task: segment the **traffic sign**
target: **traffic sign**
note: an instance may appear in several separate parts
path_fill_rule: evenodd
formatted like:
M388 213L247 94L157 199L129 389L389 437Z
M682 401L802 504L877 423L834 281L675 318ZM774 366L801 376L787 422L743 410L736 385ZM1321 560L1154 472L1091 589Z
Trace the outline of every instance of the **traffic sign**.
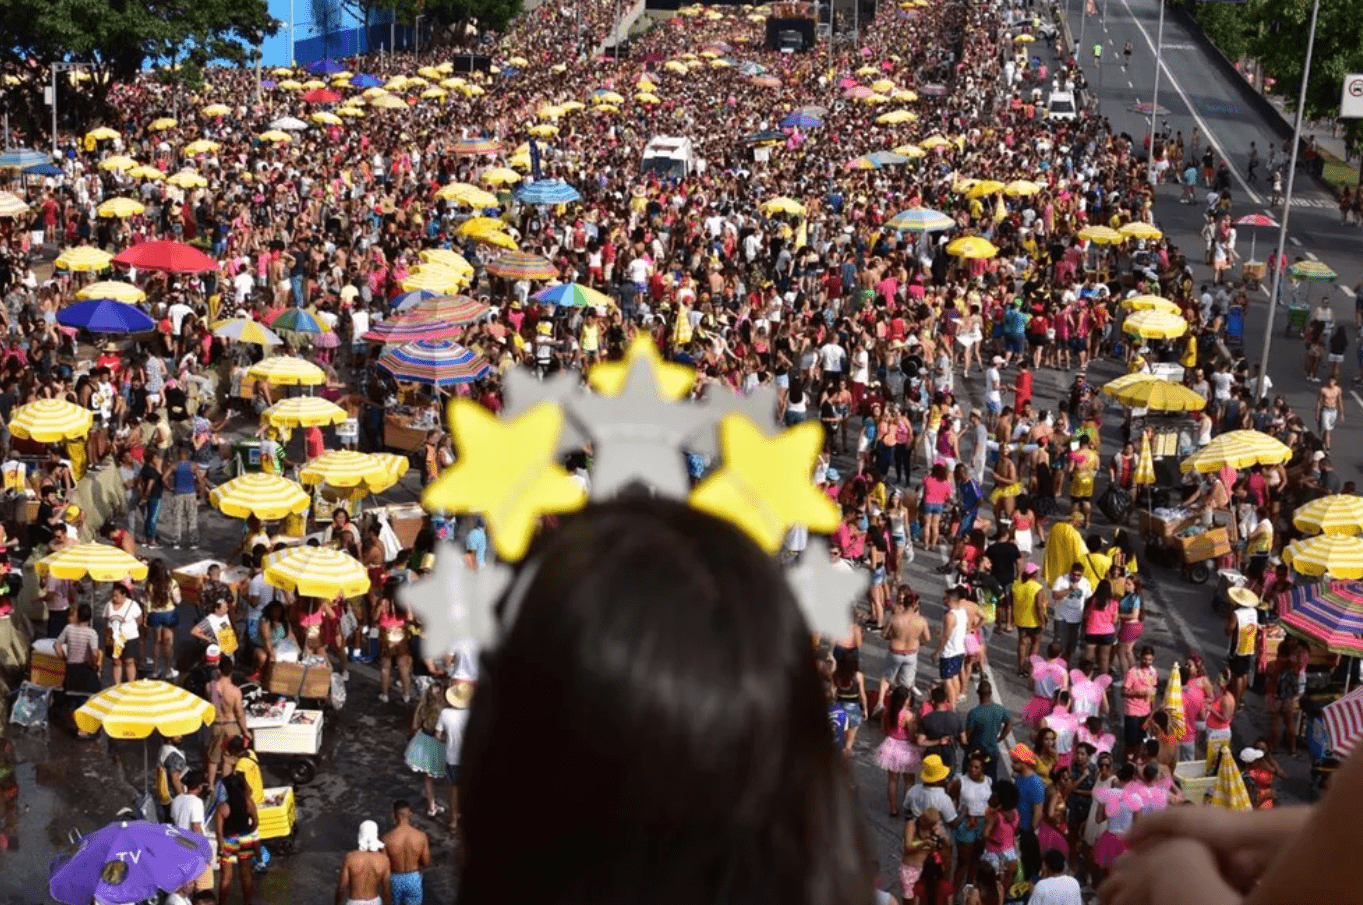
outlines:
M1349 74L1344 77L1340 114L1340 118L1363 118L1363 74Z

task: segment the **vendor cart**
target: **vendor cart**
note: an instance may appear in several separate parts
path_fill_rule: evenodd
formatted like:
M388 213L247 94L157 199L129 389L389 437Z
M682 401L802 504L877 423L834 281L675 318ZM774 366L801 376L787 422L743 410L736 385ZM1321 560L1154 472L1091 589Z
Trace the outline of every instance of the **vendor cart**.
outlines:
M247 727L253 737L253 747L263 764L282 764L282 775L287 775L294 784L305 785L315 777L321 748L324 723L324 711L300 709L296 702L264 694L255 688L247 705Z
M297 850L296 824L297 820L295 792L291 785L263 789L264 799L257 807L257 830L260 841L268 843L272 852L287 854Z
M1265 278L1267 267L1266 262L1248 260L1242 263L1241 278L1248 288L1255 289L1259 288Z
M1197 584L1205 583L1212 575L1217 565L1217 561L1230 556L1232 552L1228 529L1224 528L1214 528L1188 536L1178 536L1174 539L1178 547L1179 555L1185 577Z

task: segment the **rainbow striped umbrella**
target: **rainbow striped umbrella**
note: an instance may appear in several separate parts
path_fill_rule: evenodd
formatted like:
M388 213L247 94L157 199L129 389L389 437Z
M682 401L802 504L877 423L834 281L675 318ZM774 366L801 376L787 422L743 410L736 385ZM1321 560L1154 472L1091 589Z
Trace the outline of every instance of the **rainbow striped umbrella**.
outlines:
M575 283L561 283L541 290L532 296L537 301L553 304L562 307L613 307L614 303L610 296L590 287Z
M462 327L440 319L433 318L422 312L412 312L377 324L361 336L362 341L389 344L410 342L420 340L439 340L452 337L461 332Z
M440 295L420 300L406 309L406 314L423 316L429 320L438 320L460 327L476 322L488 313L489 309L487 305L468 296L458 296Z
M467 384L486 376L493 370L487 360L475 352L449 340L435 342L419 341L404 344L380 357L378 364L397 380L423 383L442 387Z
M286 307L266 315L264 322L276 330L294 331L292 332L318 334L330 332L330 328L310 312L305 309L296 307Z
M455 142L452 149L455 154L464 155L494 154L501 150L501 143L493 138L463 138Z
M949 229L955 226L955 220L943 213L933 209L922 207L913 207L900 212L885 222L885 227L893 230L922 233Z
M1303 585L1277 597L1278 607L1284 627L1308 639L1321 642L1332 652L1348 656L1363 656L1363 581L1333 581L1326 584Z
M550 280L558 275L557 268L547 259L542 256L518 251L509 251L486 265L486 271L492 275L511 280Z

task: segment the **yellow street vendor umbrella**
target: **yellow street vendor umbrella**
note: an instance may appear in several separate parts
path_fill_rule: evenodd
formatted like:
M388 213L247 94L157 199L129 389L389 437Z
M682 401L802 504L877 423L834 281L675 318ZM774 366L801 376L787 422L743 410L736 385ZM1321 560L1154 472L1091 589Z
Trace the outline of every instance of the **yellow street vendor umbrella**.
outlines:
M98 216L103 217L124 218L143 213L145 209L144 205L132 199L123 197L116 197L101 203L96 209Z
M946 252L954 256L969 259L979 259L992 258L998 253L998 249L988 240L978 236L968 236L956 239L947 244Z
M162 117L153 120L146 128L150 131L163 131L174 128L178 125L177 120L170 117Z
M1139 382L1114 394L1116 399L1127 407L1150 409L1156 411L1199 411L1205 408L1207 402L1203 397L1187 387L1170 381L1157 379Z
M209 495L209 502L227 516L237 518L247 518L250 514L267 521L275 520L302 513L308 509L311 501L307 493L296 483L276 474L264 473L247 473L231 480L212 490Z
M516 241L505 232L489 230L477 233L472 236L475 242L481 243L511 251L518 251L519 247Z
M639 91L634 96L634 100L647 104L656 104L661 103L661 99L656 94L649 92Z
M405 456L387 452L371 454L380 462L392 477L395 482L405 475L410 468L410 459Z
M624 102L624 97L615 91L606 90L592 96L592 102L598 104L620 104Z
M269 143L287 143L292 141L292 136L288 133L281 130L267 130L258 136L258 140Z
M476 216L463 221L456 229L456 235L467 236L474 236L488 232L498 231L504 231L508 225L504 221L498 218L482 216Z
M1313 534L1321 533L1331 535L1355 535L1363 533L1363 497L1351 494L1334 494L1319 498L1296 509L1293 515L1293 524L1298 530Z
M909 110L903 108L880 114L875 121L879 124L900 124L914 121L917 117L915 113Z
M145 580L148 569L147 564L127 553L122 548L102 543L84 543L68 547L44 557L34 564L39 576L51 575L58 579L77 580L87 577L96 582L118 582L130 578L136 581Z
M93 272L107 269L114 256L101 249L91 246L79 246L63 250L54 261L54 266L59 269L65 269L74 272Z
M116 281L99 281L85 286L75 292L75 298L79 300L108 298L127 303L135 303L144 301L146 297L145 292L133 284Z
M1034 195L1040 192L1042 187L1038 184L1029 180L1020 180L1012 181L1005 185L1003 190L1005 195L1012 197L1025 197Z
M296 79L285 79L277 83L277 88L285 90L297 90L303 87L303 83L298 82Z
M1212 806L1234 811L1252 811L1252 804L1240 770L1235 761L1228 744L1221 752L1217 766L1216 779L1209 802Z
M193 155L197 155L216 151L220 146L218 142L206 139L198 139L186 145L183 150L187 153Z
M213 117L228 116L231 112L231 108L224 104L220 103L214 103L205 106L200 111L203 116Z
M480 174L479 180L490 185L504 185L519 182L522 178L520 174L508 168L502 167L492 167Z
M395 95L386 94L375 98L370 101L370 106L381 109L400 109L409 107L407 103L404 99Z
M405 291L425 290L440 293L453 293L467 284L470 280L462 273L435 265L413 271L399 283Z
M125 155L113 155L100 161L97 166L100 170L111 171L125 171L137 166L137 161L130 157Z
M1171 314L1181 316L1181 310L1177 304L1161 296L1149 294L1144 294L1125 299L1120 303L1122 308L1135 311L1148 310L1162 311Z
M319 111L311 114L310 118L314 123L326 125L340 125L343 121L337 114L326 111Z
M1161 707L1169 717L1169 731L1173 737L1178 738L1183 735L1186 727L1186 720L1182 694L1182 685L1179 664L1175 661L1169 674Z
M251 367L248 372L248 378L256 380L262 380L275 385L294 385L309 386L323 384L327 377L320 367L304 359L291 356L273 356L264 359Z
M1120 227L1118 231L1126 238L1136 239L1159 240L1164 234L1158 228L1143 222L1131 222Z
M1122 375L1103 385L1102 392L1107 395L1114 396L1121 391L1141 383L1153 381L1162 379L1150 373L1138 371Z
M1184 317L1157 310L1137 311L1123 321L1123 332L1148 339L1171 339L1184 335L1189 327Z
M113 686L92 697L73 714L76 724L81 731L93 733L103 729L110 738L127 739L146 738L155 731L166 737L188 736L213 723L216 710L210 702L169 682L157 680L137 680Z
M377 455L346 450L332 450L324 453L308 462L300 472L300 480L307 485L326 484L332 487L345 488L368 486L376 493L395 483L400 476L391 471L389 462Z
M263 576L266 583L302 596L332 599L339 595L348 598L364 594L369 590L371 582L366 569L360 562L347 554L329 547L313 547L301 546L267 554L263 561Z
M1245 469L1257 464L1266 465L1286 463L1293 453L1289 447L1267 434L1252 430L1235 430L1214 437L1206 446L1184 459L1179 468L1185 473L1194 470L1204 473L1218 471L1226 467Z
M82 438L88 434L93 424L93 412L85 407L60 399L41 399L18 407L8 425L10 432L21 439L29 439L42 443L54 443Z
M1078 232L1079 239L1097 244L1120 244L1125 238L1117 231L1105 226L1096 225L1085 227Z
M550 124L538 124L530 127L527 131L531 135L537 137L551 137L559 133L558 127Z
M1298 572L1308 575L1320 575L1327 572L1334 578L1354 579L1363 578L1363 538L1334 534L1323 534L1289 543L1283 552L1283 560Z
M86 140L101 141L117 139L121 133L107 126L101 126L87 132L85 136Z
M162 181L166 179L165 174L159 169L155 167L147 165L140 165L127 171L126 175L130 178L137 179L148 179L154 181Z
M440 187L435 196L439 200L456 201L469 207L480 208L495 207L498 203L496 196L476 186L467 183L453 182Z
M782 213L804 216L806 210L805 206L796 200L784 196L780 196L763 202L760 206L760 210L765 214Z
M183 188L199 188L206 187L208 183L206 178L194 171L185 169L178 171L167 179L167 183Z
M343 424L348 418L347 410L322 397L300 396L281 400L262 412L262 418L271 425L278 427L305 427Z
M976 199L1003 191L1006 184L993 180L982 180L971 188L967 193L967 197L971 199Z
M451 249L438 248L424 249L419 252L420 261L470 276L474 273L474 268L463 256Z
M932 150L936 148L946 146L951 144L950 140L941 134L935 134L925 139L918 145L925 150Z

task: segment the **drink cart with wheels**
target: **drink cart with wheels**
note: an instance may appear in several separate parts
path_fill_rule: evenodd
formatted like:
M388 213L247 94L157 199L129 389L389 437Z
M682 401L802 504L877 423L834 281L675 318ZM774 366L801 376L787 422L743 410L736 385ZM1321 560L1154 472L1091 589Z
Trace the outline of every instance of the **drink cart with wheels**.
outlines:
M322 741L325 715L322 710L302 709L297 702L266 694L257 687L245 687L242 694L247 698L247 726L253 737L253 747L262 762L284 775L295 785L304 785L315 779Z

